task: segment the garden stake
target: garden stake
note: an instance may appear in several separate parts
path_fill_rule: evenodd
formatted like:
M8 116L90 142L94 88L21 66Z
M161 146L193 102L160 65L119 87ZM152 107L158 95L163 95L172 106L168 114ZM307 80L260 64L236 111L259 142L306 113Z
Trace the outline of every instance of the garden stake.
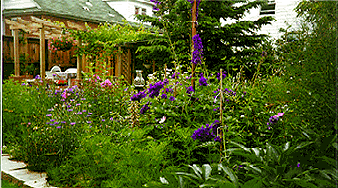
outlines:
M222 82L222 77L223 77L222 73L223 69L220 69L220 123L222 128L223 126L223 131L224 129L223 123L222 119L223 115L222 105L223 97ZM224 145L223 147L225 150L225 142L224 131L222 133L223 133L223 136L220 137L223 139L223 145ZM222 145L220 145L220 153L222 149L221 147ZM225 154L226 156L226 153Z
M196 20L197 22L196 17L196 0L194 0L192 10L192 37L196 35ZM194 90L195 91L196 91L195 88L195 78L194 80L195 72L195 65L192 61L192 71L191 80L191 84ZM192 42L192 48L191 57L193 61L194 42L193 39Z

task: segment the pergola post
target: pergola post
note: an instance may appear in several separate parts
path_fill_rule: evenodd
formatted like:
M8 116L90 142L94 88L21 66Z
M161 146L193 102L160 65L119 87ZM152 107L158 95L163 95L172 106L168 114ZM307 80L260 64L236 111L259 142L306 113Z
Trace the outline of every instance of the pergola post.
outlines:
M82 58L83 56L82 55L78 55L77 58L77 80L80 80L81 79L82 67L82 62L83 64ZM82 40L80 38L78 41L78 48L80 48L82 44Z
M44 31L44 27L43 24L41 29L40 27L40 76L44 81L45 77L45 38Z
M19 34L18 36L19 31L20 30L17 29L13 30L14 34L14 62L15 76L20 76L20 68L19 51Z
M118 47L117 60L115 75L118 77L121 77L122 73L122 50L121 46Z

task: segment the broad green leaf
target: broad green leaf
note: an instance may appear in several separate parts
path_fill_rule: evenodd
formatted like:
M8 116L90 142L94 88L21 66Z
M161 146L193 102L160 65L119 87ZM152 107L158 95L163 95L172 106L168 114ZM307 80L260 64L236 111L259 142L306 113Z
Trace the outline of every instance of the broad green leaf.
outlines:
M336 143L331 144L334 145L332 146L336 148L337 151L338 149L338 144Z
M317 186L311 183L301 179L296 178L298 179L294 178L295 181L292 182L294 182L298 185L303 186L301 187L312 188L317 188Z
M194 166L189 165L189 167L191 167L194 171L197 176L201 179L203 178L201 177L202 171L200 167L199 167L195 164L192 165Z
M205 173L205 178L204 176L205 180L208 180L211 173L212 169L209 164L205 164L203 165Z
M217 165L229 176L231 181L235 184L235 187L238 187L238 179L237 177L230 168L226 167L225 167L221 164Z
M195 178L195 179L199 179L200 178L201 180L201 177L197 177L196 175L188 173L182 172L176 172L175 174L179 175L183 175Z
M229 142L231 143L238 146L246 151L251 151L249 149L242 145L238 143L231 141Z
M243 186L240 187L242 188L261 188L262 186L262 180L260 179L255 179L257 178L250 180L246 182L245 182Z
M284 147L283 150L284 151L288 150L290 146L290 142L287 142Z
M295 149L300 149L312 144L313 143L315 142L303 142L297 146L296 147Z

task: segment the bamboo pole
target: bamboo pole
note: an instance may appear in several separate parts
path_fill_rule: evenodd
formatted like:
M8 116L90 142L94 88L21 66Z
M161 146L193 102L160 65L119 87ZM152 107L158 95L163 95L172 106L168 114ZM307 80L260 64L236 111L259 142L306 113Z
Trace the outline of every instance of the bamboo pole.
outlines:
M45 78L45 41L44 28L43 26L40 30L40 76L42 79L43 81Z
M19 30L15 29L17 30L14 30L14 62L15 76L20 76L20 67L19 52L19 38L18 34Z
M194 1L192 9L192 37L196 35L196 0L194 0ZM195 73L195 65L196 64L192 63L192 68L191 83L194 90L195 91L196 91L195 88L195 77L194 79ZM191 58L193 59L194 43L192 39L192 47Z

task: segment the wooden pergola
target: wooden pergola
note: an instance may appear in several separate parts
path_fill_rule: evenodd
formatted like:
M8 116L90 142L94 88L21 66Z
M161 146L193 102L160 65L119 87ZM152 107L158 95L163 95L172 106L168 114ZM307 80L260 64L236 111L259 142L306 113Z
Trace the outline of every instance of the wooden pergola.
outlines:
M10 25L10 30L14 30L14 62L15 76L20 76L19 48L19 30L23 30L25 33L24 40L27 40L27 34L32 35L39 36L40 40L40 75L43 80L45 77L45 47L45 39L50 39L54 37L60 37L64 28L60 25L49 21L42 20L31 15L31 20L29 21L18 18L15 21L11 20L5 19L6 24ZM83 59L80 55L77 58L77 80L81 80L82 63ZM84 26L68 21L67 22L67 27L65 28L80 30L87 30ZM76 45L82 45L81 39Z

